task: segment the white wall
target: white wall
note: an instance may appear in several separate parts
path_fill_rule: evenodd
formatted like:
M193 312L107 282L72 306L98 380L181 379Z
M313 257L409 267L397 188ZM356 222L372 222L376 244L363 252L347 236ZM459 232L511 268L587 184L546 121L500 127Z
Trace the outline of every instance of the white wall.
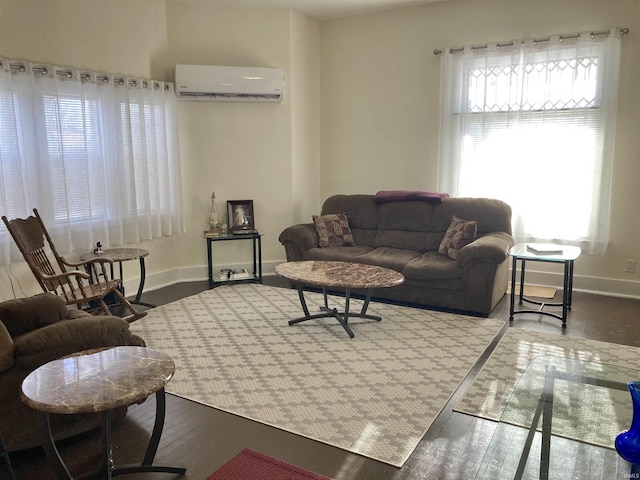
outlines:
M634 274L624 273L624 259L640 259L640 218L636 212L640 201L640 190L636 184L640 176L640 143L636 117L640 109L640 3L636 0L585 1L581 0L535 0L452 0L374 14L328 21L321 24L322 108L321 131L321 198L337 193L372 193L384 189L418 189L433 190L437 188L437 171L440 59L432 54L433 50L464 45L593 30L603 30L617 26L630 28L631 32L623 41L612 208L611 241L608 254L604 257L582 256L576 263L576 288L606 291L617 294L640 296L640 267ZM556 275L547 278L541 274L540 279L561 285ZM538 263L535 268L541 271L554 272Z
M157 0L111 0L107 2L96 0L0 0L0 55L9 58L98 70L113 73L150 77L154 74L153 64L156 58L167 55L167 34L164 2ZM0 275L0 299L7 299L16 296L25 296L41 291L25 263L19 262L6 267ZM154 258L161 257L155 253L176 248L175 237L154 242L150 249ZM130 262L126 269L137 267L137 262ZM132 276L140 275L135 269L131 271ZM150 258L148 264L152 268L153 262Z
M0 0L0 56L142 76L173 81L172 68L176 63L276 67L285 69L286 96L282 103L201 103L180 101L178 107L180 146L187 234L140 243L151 253L146 261L148 289L180 281L206 278L206 244L201 232L207 227L211 192L215 190L219 215L225 211L226 200L253 199L257 227L263 234L263 259L267 272L284 259L284 250L277 240L279 232L294 221L294 211L311 215L310 202L319 199L319 86L319 23L284 9L252 9L216 8L201 4L166 4L162 0ZM218 266L249 266L251 242L216 243L214 258ZM36 293L39 289L24 263L11 265L11 271L24 289L18 296ZM123 271L129 293L134 291L139 277L138 262L125 262ZM8 274L0 275L1 299L13 297Z
M290 224L308 222L313 214L317 213L322 200L320 196L320 30L318 22L291 11L291 71L289 83L294 94L291 98L292 109L292 144L291 167L292 191Z
M284 9L215 8L204 4L165 4L164 0L0 0L0 56L172 80L171 66L180 63L283 67L288 91L282 104L179 103L180 139L188 233L140 244L149 251L147 284L149 288L182 280L206 278L206 251L201 232L206 226L211 190L217 193L219 214L228 199L254 199L258 227L264 234L264 258L267 271L284 259L284 252L276 237L290 223L305 221L319 210L322 200L333 193L373 193L381 189L437 189L439 58L431 54L434 48L622 26L630 27L632 33L624 38L614 180L612 235L609 254L604 257L582 256L576 264L576 287L640 296L640 267L634 275L622 272L625 258L640 258L640 221L636 211L640 196L636 183L640 175L640 143L635 116L640 109L640 3L636 0L587 1L581 0L452 0L320 23ZM237 242L217 251L216 259L228 266L249 261L247 248ZM27 295L38 291L30 273L22 262L10 267ZM132 292L138 277L136 261L125 263L125 278ZM0 273L1 298L12 297L8 272Z
M286 84L285 98L281 103L179 102L179 124L188 232L180 246L190 253L182 267L206 264L206 250L201 234L207 226L211 192L215 190L219 215L226 211L226 200L253 199L256 228L263 233L263 258L268 262L282 257L282 246L276 241L280 231L291 222L292 184L291 164L292 160L292 100L289 18L289 11L278 9L251 9L213 8L200 4L167 4L167 17L169 45L168 64L191 64L272 67L284 68ZM251 259L248 255L250 242L215 243L215 259L237 267Z

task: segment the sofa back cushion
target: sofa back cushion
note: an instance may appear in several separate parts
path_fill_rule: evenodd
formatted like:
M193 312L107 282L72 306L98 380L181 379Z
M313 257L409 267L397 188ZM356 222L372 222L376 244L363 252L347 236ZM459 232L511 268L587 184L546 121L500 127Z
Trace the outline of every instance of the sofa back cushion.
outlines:
M500 231L511 234L511 207L501 200L481 198L446 198L441 202L415 201L417 200L380 203L375 203L375 195L358 194L356 195L336 195L328 198L323 205L322 214L335 213L347 213L352 233L356 244L372 247L388 247L406 249L420 252L437 251L454 216L458 218L477 222L477 237L490 232Z
M321 211L322 215L346 213L349 223L355 244L374 247L375 237L378 227L378 213L379 205L375 203L373 195L360 195L336 195L328 198L324 203Z
M51 293L42 293L29 297L9 300L0 303L0 320L5 326L9 334L14 338L18 336L56 322L67 316L67 307L63 299Z
M375 247L390 247L410 250L425 253L426 243L432 220L434 204L422 201L402 201L398 202L381 203L379 211L378 230L375 241Z
M490 232L501 231L510 234L512 233L511 222L511 207L506 203L497 199L456 197L458 198L447 198L435 208L431 227L431 231L427 244L427 250L437 250L454 216L460 219L477 222L477 233L478 237Z

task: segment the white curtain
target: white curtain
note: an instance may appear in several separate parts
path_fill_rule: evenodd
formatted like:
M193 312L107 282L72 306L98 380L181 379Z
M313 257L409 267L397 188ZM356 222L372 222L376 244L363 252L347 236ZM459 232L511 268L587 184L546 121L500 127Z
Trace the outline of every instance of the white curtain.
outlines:
M90 250L99 240L106 248L184 232L175 97L172 84L155 81L32 63L0 59L0 211L9 218L25 218L37 207L59 251ZM21 259L5 227L0 224L0 263L7 264L11 257Z
M512 206L514 235L517 242L540 241L578 245L589 254L604 254L609 238L609 218L619 65L620 33L615 29L605 34L584 33L564 37L555 35L547 39L519 41L476 47L467 46L460 52L445 51L442 58L442 84L441 141L439 171L440 190L459 196L489 197L502 199Z

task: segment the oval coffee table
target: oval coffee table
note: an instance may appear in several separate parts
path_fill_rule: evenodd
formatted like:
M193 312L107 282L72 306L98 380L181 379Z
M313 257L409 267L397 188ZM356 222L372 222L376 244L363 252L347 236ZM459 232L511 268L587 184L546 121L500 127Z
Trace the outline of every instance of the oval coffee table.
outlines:
M122 346L85 351L62 359L52 361L38 368L26 377L22 385L22 398L26 404L42 413L40 427L44 449L53 469L59 479L72 479L57 450L50 429L49 414L70 414L102 412L103 454L102 463L97 471L81 478L111 478L119 475L146 472L172 473L179 476L185 473L186 468L153 465L163 427L165 414L165 385L172 378L175 368L174 360L164 353L143 347ZM114 467L111 454L110 427L110 410L139 402L156 392L156 417L154 426L142 464Z
M374 288L388 288L402 284L405 280L402 274L394 270L372 265L345 262L329 261L298 261L284 263L276 266L275 273L292 281L297 288L304 316L287 322L291 325L313 319L331 317L336 318L350 337L354 339L354 334L348 324L349 317L363 318L381 321L381 317L366 314L372 294ZM303 291L303 285L322 287L324 299L324 305L320 307L322 313L311 315L306 304ZM327 288L345 288L345 307L343 313L328 306ZM366 293L365 300L360 313L353 313L349 312L351 289L364 289Z

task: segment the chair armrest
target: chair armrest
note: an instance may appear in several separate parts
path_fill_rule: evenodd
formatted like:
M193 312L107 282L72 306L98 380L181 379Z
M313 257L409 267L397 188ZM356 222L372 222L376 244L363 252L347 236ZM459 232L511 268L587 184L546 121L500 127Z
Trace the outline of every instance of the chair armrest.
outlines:
M106 264L113 265L114 261L108 258L100 257L90 259L78 262L70 262L64 257L59 257L64 265L73 267L77 268L78 267L84 267L98 263L98 264L102 265Z
M53 275L42 274L41 277L44 281L52 282L56 281L60 282L61 281L67 282L71 277L79 278L84 280L88 280L91 278L88 273L77 270L71 271Z
M474 263L483 262L489 262L497 264L504 262L508 255L509 250L515 243L513 237L507 233L503 232L491 232L476 239L461 249L458 253L456 260L461 267Z
M288 227L280 234L279 239L280 243L285 246L287 261L295 261L302 260L305 251L318 246L318 238L314 223L308 223L306 224L299 224Z
M113 269L114 261L108 258L98 257L75 263L67 261L63 256L61 260L64 265L76 268L80 267L84 267L84 269L87 273L86 279L90 279L91 282L99 283L108 282L110 279L110 273ZM80 271L75 269L75 272L83 273ZM104 266L109 265L109 270Z

